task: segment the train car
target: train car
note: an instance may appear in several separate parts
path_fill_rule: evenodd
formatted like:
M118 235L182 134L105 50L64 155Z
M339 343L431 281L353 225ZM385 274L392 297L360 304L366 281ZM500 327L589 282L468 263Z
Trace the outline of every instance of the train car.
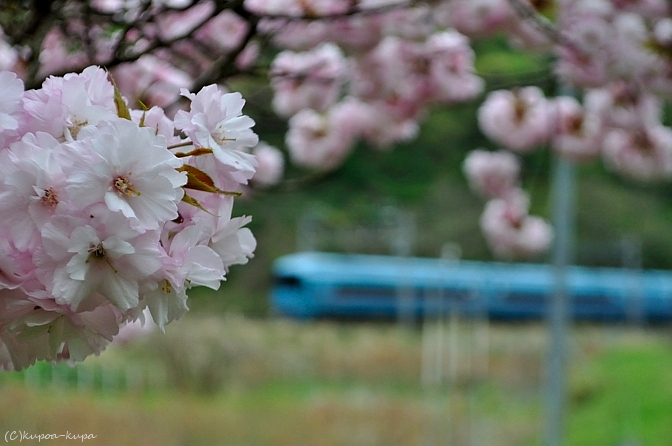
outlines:
M348 318L395 318L403 315L414 317L444 314L455 311L464 315L484 315L499 319L524 319L545 317L555 287L554 268L546 264L458 261L424 258L314 252L303 252L284 256L276 260L273 267L274 283L271 295L271 308L278 314L299 318L343 317ZM571 266L567 270L566 286L571 317L578 319L605 320L638 319L656 321L672 321L672 273L664 271L634 271L615 268L595 268Z

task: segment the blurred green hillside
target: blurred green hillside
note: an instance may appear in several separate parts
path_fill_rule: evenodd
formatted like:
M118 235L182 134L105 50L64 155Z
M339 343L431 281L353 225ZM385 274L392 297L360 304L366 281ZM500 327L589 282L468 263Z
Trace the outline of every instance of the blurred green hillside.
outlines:
M449 242L459 244L464 259L485 260L492 259L477 224L484 203L469 190L461 170L462 161L470 150L480 147L499 149L480 134L475 116L482 98L470 103L434 109L422 125L419 138L411 143L401 144L386 152L360 145L339 171L321 176L290 167L287 173L288 184L276 190L249 192L246 198L238 199L233 214L254 216L250 227L259 241L255 257L247 266L232 268L228 280L217 293L193 291L192 310L234 310L256 315L266 314L271 264L278 256L293 252L302 241L297 239L297 225L303 215L317 215L332 228L340 228L342 233L355 232L360 228L378 222L381 207L393 205L414 215L418 231L412 253L419 256L438 256L442 245ZM576 264L623 267L624 263L639 263L623 249L625 239L641 245L641 263L644 268L672 269L672 184L645 185L626 180L610 172L599 162L577 167L577 179ZM511 51L503 41L494 40L475 45L478 72L486 79L489 90L534 84L540 85L550 96L555 89L547 60L539 56ZM544 149L524 157L523 187L531 194L532 212L550 219L551 204L548 199L552 158L548 150ZM233 85L249 98L246 110L257 122L256 130L262 139L282 148L285 124L268 114L270 91L248 81ZM319 245L320 249L390 253L387 245L367 246L355 238L349 242L335 239ZM671 110L666 110L668 123Z

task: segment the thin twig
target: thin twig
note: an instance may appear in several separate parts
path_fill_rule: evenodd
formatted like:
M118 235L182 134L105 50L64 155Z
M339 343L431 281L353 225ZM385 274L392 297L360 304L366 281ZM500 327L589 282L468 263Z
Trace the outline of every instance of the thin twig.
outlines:
M564 44L568 43L562 34L547 18L537 12L535 8L528 2L524 0L508 0L512 8L521 19L526 21L543 33L552 41L557 44Z

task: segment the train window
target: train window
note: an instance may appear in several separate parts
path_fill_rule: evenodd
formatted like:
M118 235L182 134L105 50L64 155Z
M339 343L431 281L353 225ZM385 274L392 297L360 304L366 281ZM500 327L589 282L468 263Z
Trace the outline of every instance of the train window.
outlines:
M507 302L516 303L526 304L537 303L545 303L547 300L547 296L543 294L533 293L514 292L505 295L505 299Z
M344 286L341 286L336 289L335 294L336 298L350 299L365 298L395 298L399 296L399 294L403 292L403 288L390 286L367 286L348 285Z
M462 289L445 289L443 290L435 288L425 288L421 290L420 297L423 299L443 299L453 301L458 301L462 302L478 298L478 295L475 291Z
M275 286L295 287L297 288L301 286L301 281L298 277L292 276L279 276L274 279Z
M469 290L456 290L447 290L444 296L450 300L461 301L466 301L478 296L475 293Z
M595 305L608 305L611 303L611 299L607 295L591 294L584 294L582 295L578 295L574 297L574 301L576 304Z

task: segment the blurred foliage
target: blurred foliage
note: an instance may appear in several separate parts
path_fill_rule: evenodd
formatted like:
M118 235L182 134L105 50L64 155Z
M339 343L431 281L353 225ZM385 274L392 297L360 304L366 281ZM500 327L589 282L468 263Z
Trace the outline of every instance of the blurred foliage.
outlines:
M478 224L484 203L469 190L461 170L466 153L476 148L499 149L479 132L476 120L476 112L481 101L477 100L469 103L434 108L423 123L417 140L386 150L373 149L361 143L340 169L326 175L307 172L290 166L286 177L298 187L248 192L249 199L238 199L234 214L254 216L250 227L259 241L255 257L244 267L233 267L228 280L217 293L195 289L190 300L193 311L242 311L248 314L267 315L272 261L279 256L296 251L301 241L296 229L302 216L318 213L330 227L339 227L342 234L354 233L363 227L375 225L382 208L392 205L413 214L418 228L413 253L420 256L438 256L444 243L459 244L464 259L489 260L491 255L481 234ZM672 187L669 183L648 185L625 180L607 171L600 161L577 167L576 264L621 267L626 262L623 240L641 242L641 265L645 268L672 269ZM540 86L551 96L556 88L547 57L511 49L503 38L474 43L477 70L486 78L489 90L534 84ZM256 129L262 139L281 147L287 124L270 113L271 92L263 78L251 79L232 80L231 88L241 90L248 101L246 110L257 122ZM548 150L543 149L523 157L523 187L532 195L531 213L550 218L551 204L548 198L553 160ZM390 245L365 243L352 237L335 238L317 248L340 251L391 253ZM672 108L665 109L667 123L672 121Z

